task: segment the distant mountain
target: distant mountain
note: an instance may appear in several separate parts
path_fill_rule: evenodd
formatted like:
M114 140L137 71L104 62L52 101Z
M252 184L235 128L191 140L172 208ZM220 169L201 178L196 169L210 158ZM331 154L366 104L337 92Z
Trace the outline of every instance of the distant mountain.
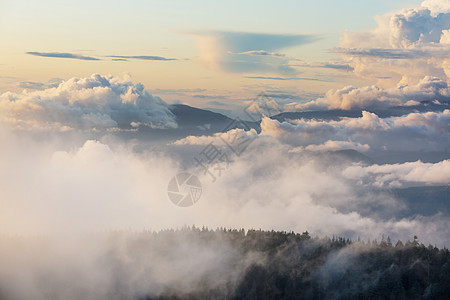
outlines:
M347 165L353 163L359 163L365 165L370 165L374 163L374 160L370 157L356 150L352 149L344 149L342 150L320 151L312 151L306 150L301 152L295 153L297 152L290 153L291 156L297 156L301 158L312 159L320 161L322 166L335 165L340 165L338 164Z
M219 131L226 127L233 120L224 115L207 110L197 108L186 105L180 104L170 105L170 109L175 116L179 127L186 129L196 129L208 127L214 128L211 130Z
M259 123L246 121L244 122L238 122L222 114L181 104L170 105L171 112L176 116L176 120L178 124L178 127L184 130L188 130L192 133L189 135L206 134L211 134L237 128L247 129L252 128L259 130Z
M218 132L224 132L236 128L241 128L246 130L255 129L258 133L261 131L260 122L242 121L238 119L233 119L223 114L182 104L173 104L169 108L175 116L178 127L174 129L157 129L146 127L140 127L137 132L119 132L118 135L126 139L137 138L150 141L165 140L173 140L183 138L191 135L195 136L208 135L212 135ZM325 111L286 112L270 117L281 122L296 119L302 119L337 120L343 117L352 118L362 117L362 110L327 110ZM438 111L450 107L447 105L442 105L430 103L423 103L419 105L411 107L394 107L384 110L368 110L375 113L381 117L399 116L414 111ZM384 162L389 159L383 157L378 159L374 157L377 162ZM347 158L354 159L354 153L347 152ZM358 160L368 161L367 157L358 156ZM132 129L130 126L123 129Z
M203 109L181 104L169 105L169 108L174 115L178 126L177 128L158 129L142 126L136 131L128 131L118 132L117 135L125 139L130 139L137 138L141 140L150 142L171 141L189 136L213 135L218 132L222 132L237 128L241 128L247 130L250 128L260 131L259 123L255 122L238 122L222 114ZM127 127L123 129L132 129Z
M223 114L182 104L175 104L170 106L170 109L175 116L178 124L178 130L189 131L189 135L199 135L212 134L225 131L234 128L240 128L247 129L252 128L260 132L260 122L245 121L242 123L236 122L231 118ZM352 118L357 118L362 116L362 110L344 110L337 109L333 110L314 111L296 112L284 112L270 117L281 122L295 119L303 119L338 120L343 117ZM395 116L399 116L416 111L424 112L427 111L441 111L446 108L450 108L448 105L440 105L426 102L419 105L406 107L393 107L386 109L367 109L372 112L383 118Z
M425 216L431 216L439 212L445 215L450 215L450 186L421 186L419 187L414 187L394 189L391 190L392 195L404 202L406 204L405 209L400 212L396 217L400 218L418 214Z
M367 164L373 164L374 160L368 156L358 151L351 149L343 149L345 150L330 151L329 154L331 157L336 158L346 159L348 161L353 162L357 162Z

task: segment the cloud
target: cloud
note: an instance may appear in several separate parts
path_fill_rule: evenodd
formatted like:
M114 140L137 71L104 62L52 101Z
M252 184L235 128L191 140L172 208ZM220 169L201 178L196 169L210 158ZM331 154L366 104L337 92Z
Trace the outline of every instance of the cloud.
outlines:
M198 93L206 92L207 90L208 89L198 88L196 88L192 89L153 89L149 91L155 94L160 94L164 95L169 94L183 95L187 94Z
M211 100L207 102L208 104L216 106L230 106L230 104L225 102L215 100ZM214 96L213 98L215 98Z
M336 121L307 120L303 119L281 122L265 117L261 120L261 135L274 137L287 144L304 148L310 146L310 150L323 148L331 141L345 141L350 140L354 143L369 146L365 149L376 153L383 151L446 151L450 145L450 110L439 112L413 113L403 116L383 119L372 113L363 110L361 118L346 118Z
M206 95L200 94L196 94L191 96L195 98L206 99L227 99L228 97L221 95Z
M431 112L423 113L411 113L407 115L400 117L392 118L392 126L399 127L410 127L410 126L430 129L443 134L448 134L450 131L450 110L446 110L440 113Z
M405 182L420 183L431 185L446 185L450 183L450 160L445 160L434 164L430 163L424 163L420 161L413 162L409 162L402 164L362 166L356 165L346 168L343 172L343 176L356 180L361 184L370 184L379 187L401 187Z
M396 239L429 232L423 242L446 243L448 239L446 227L432 226L449 221L438 216L428 219L418 219L412 216L402 219L380 220L373 216L362 216L362 211L369 205L379 204L380 197L375 197L368 187L359 185L357 181L365 179L365 172L359 177L342 176L342 172L351 166L345 164L340 167L336 160L288 152L293 148L279 143L276 139L259 138L239 157L234 156L231 164L213 185L208 173L198 172L203 188L202 199L194 206L183 210L175 206L167 199L167 182L183 168L182 160L165 152L147 148L144 153L133 152L133 144L123 143L118 140L105 138L103 142L88 140L77 146L79 142L69 139L69 143L54 144L51 139L39 140L17 135L19 133L0 131L0 140L4 146L0 150L0 205L9 209L0 211L0 224L3 232L30 234L54 232L64 233L101 231L111 229L131 228L135 229L150 228L157 230L193 224L215 228L220 226L300 231L307 229L317 235L346 234L350 237L379 237L383 233ZM426 183L437 180L434 174L420 180ZM385 199L387 207L396 206L393 197ZM353 207L351 211L340 211L336 205ZM441 164L441 170L447 171L448 162ZM365 193L363 198L358 194L361 187ZM186 144L171 147L182 147L186 151ZM412 176L408 180L417 180ZM354 204L363 202L362 206Z
M130 129L133 123L154 128L172 128L177 126L174 116L169 109L168 105L158 97L154 97L148 93L140 83L134 84L129 80L110 76L103 76L95 74L87 78L73 78L61 83L56 87L37 91L17 93L8 92L0 95L0 120L18 129L33 130L49 130L64 131L76 129L101 130L126 128Z
M338 70L353 71L353 67L352 67L348 64L344 62L305 62L298 60L299 62L292 66L300 67L319 68L324 68ZM336 52L337 50L333 51Z
M245 78L254 79L274 80L286 81L289 80L297 80L316 81L330 81L316 78L311 78L293 77L276 77L258 76L245 76Z
M44 83L39 82L23 81L18 84L19 87L27 89L32 89L41 90L47 87L46 86Z
M248 51L240 53L237 54L251 55L268 56L282 57L286 57L286 55L279 53L273 52L269 52L262 50L258 50L254 51Z
M351 86L348 86L341 89L328 91L324 97L305 103L290 106L290 110L295 110L299 111L308 110L341 109L347 110L352 109L361 109L388 108L394 106L405 106L416 105L423 101L427 101L431 102L437 100L443 103L450 103L450 88L447 82L438 78L427 76L415 85L396 88L389 88L385 89L377 86L368 86L359 88Z
M184 33L196 39L200 53L200 60L203 66L218 71L237 73L266 73L289 74L296 74L295 70L289 66L289 59L275 52L277 50L310 43L316 41L319 37L311 35L294 35L239 32L213 31L196 31Z
M238 53L236 53L241 55L264 56L269 56L283 58L289 61L295 61L295 64L289 64L290 67L301 67L320 68L324 68L338 70L353 71L353 68L349 65L344 63L326 62L315 62L317 63L304 62L299 59L291 57L287 57L285 54L274 52L270 52L262 50L255 51L249 51ZM336 49L332 52L339 53L339 49Z
M143 55L137 56L119 55L112 55L107 57L112 58L114 59L112 60L126 60L131 59L144 60L163 61L173 61L178 59L172 58L167 58L159 56L149 56Z
M51 52L26 52L26 54L43 57L58 58L66 58L84 60L102 60L99 58L89 56L85 56L71 53ZM127 61L130 59L158 61L173 61L178 59L172 58L168 58L159 56L137 55L129 56L131 55L111 55L106 57L110 58L114 61Z
M335 53L344 54L353 56L366 57L376 57L386 59L404 59L427 58L450 58L450 47L446 46L437 48L421 49L385 49L379 48L375 49L355 48L337 48L332 51Z
M94 61L101 60L98 58L69 53L53 52L26 52L26 54L43 57L58 58L66 58L84 60L89 60Z
M123 231L119 232L78 236L22 238L19 244L11 237L0 237L0 263L4 266L0 271L2 295L9 299L65 299L70 300L81 299L131 299L147 297L158 298L168 295L191 296L206 290L220 290L220 295L231 295L250 265L259 265L265 262L265 256L256 254L252 251L246 252L219 233L205 232L194 234L189 230L179 230L171 232L142 232L138 235ZM205 240L203 233L209 236Z
M197 232L197 229L183 229L170 232L141 232L137 234L125 231L77 236L52 236L21 239L20 244L12 237L0 237L0 263L4 266L0 271L2 295L9 299L65 299L70 300L81 299L128 299L178 297L185 298L194 295L204 295L204 291L220 291L214 295L232 295L250 266L260 265L265 262L265 255L251 251L245 251L241 245L234 243L221 232Z
M257 134L255 130L253 129L246 131L242 129L232 129L223 133L222 132L216 133L212 136L205 136L207 135L199 136L189 136L178 140L173 143L175 145L207 145L213 143L216 145L227 145L223 141L224 138L226 141L228 136L232 136L234 143L238 144L250 138L254 138Z
M19 87L27 89L42 90L47 88L51 88L59 86L59 85L63 80L64 79L57 78L53 78L48 81L48 83L36 82L27 81L23 81L18 84Z
M191 32L190 35L202 37L205 36L215 39L219 39L223 46L227 51L231 51L234 53L239 53L251 51L269 51L271 52L280 49L310 43L317 40L318 37L311 35L297 35L275 34L240 32L212 31L206 32Z
M424 7L428 8L430 11L432 16L436 16L439 14L443 13L445 14L450 12L450 4L448 1L442 0L426 0L422 2L421 6Z
M339 48L333 51L342 54L344 59L353 67L356 75L367 78L386 77L392 77L392 84L398 83L402 85L407 84L415 84L425 76L433 76L442 78L447 81L450 76L449 44L447 40L448 31L450 27L450 13L448 9L448 1L444 0L423 1L421 6L411 9L407 9L376 17L378 26L372 30L361 32L346 32L342 38Z

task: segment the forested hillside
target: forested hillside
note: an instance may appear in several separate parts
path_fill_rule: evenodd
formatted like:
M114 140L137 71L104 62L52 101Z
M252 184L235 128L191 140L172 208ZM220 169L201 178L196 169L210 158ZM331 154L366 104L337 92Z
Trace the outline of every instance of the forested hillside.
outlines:
M447 299L450 295L450 257L448 249L439 249L431 245L427 246L420 243L416 237L405 243L399 241L393 242L388 236L380 241L352 241L339 237L312 238L307 231L301 234L282 232L254 230L233 230L219 229L214 231L193 228L176 231L169 231L149 234L146 238L142 235L136 235L136 242L142 242L146 239L157 239L177 241L177 236L183 235L197 239L206 244L225 240L229 241L235 250L242 255L236 255L236 268L240 268L239 264L244 256L247 264L249 257L257 258L247 266L240 278L234 282L225 282L211 289L202 289L189 293L184 293L176 287L168 287L161 296L155 298L149 297L141 299L213 299L220 298L243 299ZM205 277L205 288L209 286L207 273Z

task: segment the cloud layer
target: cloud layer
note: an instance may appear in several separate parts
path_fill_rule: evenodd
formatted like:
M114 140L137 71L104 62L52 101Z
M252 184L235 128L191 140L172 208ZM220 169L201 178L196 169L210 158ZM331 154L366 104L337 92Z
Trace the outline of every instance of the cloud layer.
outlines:
M44 143L21 138L9 132L2 132L0 138L5 146L1 150L0 162L3 166L0 172L0 205L9 209L0 211L0 228L7 233L21 233L26 234L48 232L66 233L129 228L146 228L157 229L174 228L192 224L215 228L219 226L303 231L307 229L319 235L346 234L351 237L379 237L382 233L390 234L392 238L404 238L416 234L422 236L425 242L440 243L450 240L447 231L448 219L438 216L428 219L411 216L406 219L379 220L375 215L361 215L371 205L402 208L395 199L371 192L371 187L389 187L404 183L437 184L448 184L448 161L432 164L417 163L366 167L360 165L336 164L336 158L324 156L313 156L289 152L292 147L267 138L257 138L239 158L235 156L229 167L213 184L209 174L198 173L203 186L202 199L189 209L174 206L167 197L167 185L170 179L181 170L180 160L160 152L150 151L140 154L133 152L129 146L115 142L101 142L89 140L79 147L68 150L60 150L49 142ZM364 192L364 198L358 193L361 188ZM341 206L347 207L347 211L340 211Z

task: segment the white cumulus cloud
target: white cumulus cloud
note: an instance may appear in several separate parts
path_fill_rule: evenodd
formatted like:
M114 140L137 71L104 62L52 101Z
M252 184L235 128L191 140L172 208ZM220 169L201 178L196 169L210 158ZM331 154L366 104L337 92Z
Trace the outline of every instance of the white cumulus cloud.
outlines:
M450 103L450 88L447 82L435 77L427 76L415 85L399 87L400 88L383 88L375 85L357 88L359 87L348 86L341 89L328 91L325 96L306 103L289 105L287 108L293 111L335 109L367 109L369 108L380 109L388 108L392 106L405 106L418 105L422 101L427 101L431 102L436 100L443 103Z
M154 128L173 128L177 126L174 116L169 109L168 105L158 97L151 96L140 83L134 84L126 78L120 78L109 75L105 76L95 74L90 77L84 78L72 78L61 83L57 87L36 91L29 91L25 90L21 93L6 92L0 95L0 121L9 124L18 129L35 130L47 130L64 131L74 129L100 129L129 128L137 124Z
M348 178L357 179L362 184L371 184L378 187L395 187L402 186L402 182L424 183L422 184L448 185L450 182L450 160L445 160L434 164L430 163L424 163L420 161L403 163L404 164L391 164L381 165L361 166L357 165L349 167L343 171L343 175Z
M357 75L368 78L384 78L379 82L397 83L401 85L408 84L414 84L427 75L441 78L448 81L450 74L450 50L446 35L450 27L450 5L448 0L426 0L419 7L389 13L385 15L376 17L377 27L368 31L358 32L348 32L344 34L338 50L347 60Z
M312 119L312 120L301 119L288 122L283 122L265 117L261 120L261 135L274 137L288 144L303 147L318 148L310 145L318 145L337 140L343 141L350 140L354 143L358 143L362 145L368 145L371 150L376 151L384 150L409 151L446 151L450 145L450 110L439 112L412 113L399 117L381 118L374 113L363 111L360 118L343 118L337 121L333 120L329 121ZM348 149L356 149L354 145Z

